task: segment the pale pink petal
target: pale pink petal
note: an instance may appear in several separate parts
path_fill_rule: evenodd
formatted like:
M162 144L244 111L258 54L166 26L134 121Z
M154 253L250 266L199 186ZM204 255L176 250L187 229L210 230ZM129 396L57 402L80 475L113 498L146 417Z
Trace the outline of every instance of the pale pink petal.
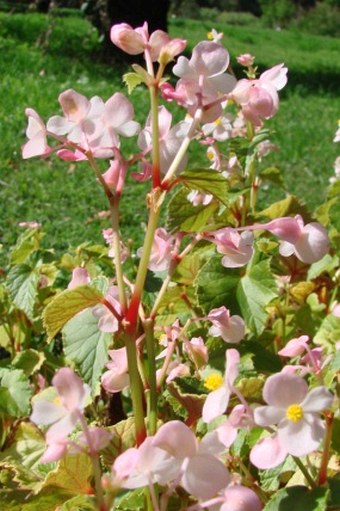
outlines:
M276 424L282 420L285 417L286 411L284 408L280 408L272 406L260 406L254 409L254 417L255 423L263 427L267 427L271 425Z
M71 121L63 117L56 115L58 116L53 116L48 120L47 125L47 129L49 132L59 136L62 136L68 133L74 125L75 124Z
M253 465L260 469L270 469L275 467L281 464L285 459L288 453L279 440L278 436L273 436L261 440L251 449L250 456L250 460Z
M329 392L324 386L320 386L314 388L308 393L306 397L300 405L303 409L304 412L319 412L326 409L331 407L334 399L333 393Z
M84 96L78 93L72 89L68 89L59 95L59 102L62 108L65 115L70 121L77 122L85 118L90 109L91 104L88 99Z
M318 261L327 254L329 247L329 238L326 229L320 224L313 222L305 225L301 236L295 245L295 252L297 257L304 263L311 264Z
M223 444L225 447L229 448L233 443L237 436L237 433L238 429L231 424L229 420L226 420L222 425L218 427L216 431L217 431L219 439Z
M62 403L69 411L82 410L84 406L84 400L89 394L89 390L88 386L84 384L80 377L73 372L70 368L62 368L57 371L51 382L56 389Z
M218 44L210 41L203 41L198 43L193 50L190 62L191 66L195 69L198 74L202 74L210 77L225 72L229 64L229 55L228 51Z
M105 106L105 118L107 123L114 128L120 127L120 126L128 121L132 120L134 115L134 111L133 107L131 103L122 93L116 93L112 96L106 101Z
M225 378L230 386L232 386L239 373L239 368L240 356L239 352L235 349L228 349L226 352L226 371Z
M225 499L225 503L221 506L220 511L260 511L263 509L263 505L261 501L254 491L249 488L239 485L233 484L235 485L229 485L223 493Z
M197 443L196 438L190 428L180 421L175 420L166 423L160 427L153 439L153 445L165 450L171 455L177 458L183 459L195 455L197 448Z
M224 386L223 386L209 393L204 403L202 411L202 418L204 422L208 423L217 417L223 414L226 411L229 401L231 391Z
M89 283L91 279L89 274L86 268L79 267L75 267L72 273L72 278L68 285L67 289L71 290L79 286L85 285Z
M68 441L66 440L61 440L60 442L50 443L52 444L48 445L46 450L43 455L38 462L43 463L51 463L57 461L61 459L66 455L68 447Z
M296 218L288 217L283 217L274 220L266 224L260 225L259 223L258 228L262 228L267 230L284 241L294 244L299 238L302 232L300 224Z
M46 136L43 132L39 132L35 136L26 142L22 147L22 155L23 159L27 159L36 156L43 156L49 153L50 150L47 144Z
M305 335L300 336L300 337L292 339L288 342L284 348L279 351L278 352L279 355L286 357L294 357L302 354L306 349L307 344L309 341L309 337Z
M279 438L281 443L287 451L290 454L294 456L303 456L317 449L323 439L325 430L325 426L321 418L313 414L309 414L298 422L294 422L287 419L281 421L278 433Z
M294 245L288 242L283 242L280 244L279 251L280 255L284 257L288 257L294 254L295 250L295 249Z
M101 378L101 383L103 387L107 392L112 393L119 392L130 385L130 381L129 375L126 373L120 374L110 370L104 373Z
M59 420L69 413L64 407L59 404L48 401L44 399L37 399L33 404L33 410L31 415L30 420L36 424L44 425L48 425L53 423Z
M287 81L287 73L288 69L286 67L285 68L283 63L277 65L266 71L261 74L260 79L262 81L269 81L275 86L276 90L280 90L286 85Z
M216 495L222 488L226 487L230 480L230 476L226 467L216 458L214 456L205 454L206 455L197 455L189 459L186 469L181 481L182 485L188 493L199 499L208 499Z
M139 457L138 449L134 448L129 448L124 452L116 458L113 464L112 469L115 477L122 480L128 477L132 472L136 465L138 461Z
M79 416L77 412L72 412L67 414L62 418L58 421L53 424L48 430L46 434L46 441L48 444L57 443L67 438L69 434L73 431L77 424L79 420Z
M169 35L165 32L161 30L155 30L151 35L149 40L149 44L151 52L151 58L154 62L155 61L157 60L163 47L165 46L169 43L170 39Z
M276 406L279 408L286 408L292 404L297 404L302 402L308 393L308 386L304 379L299 376L292 374L279 373L271 376L266 380L263 390L263 398L269 405Z
M141 34L136 31L129 25L125 23L120 23L122 24L117 24L112 27L110 33L111 40L114 44L127 53L133 55L139 54L143 52L145 47L145 43L144 39Z

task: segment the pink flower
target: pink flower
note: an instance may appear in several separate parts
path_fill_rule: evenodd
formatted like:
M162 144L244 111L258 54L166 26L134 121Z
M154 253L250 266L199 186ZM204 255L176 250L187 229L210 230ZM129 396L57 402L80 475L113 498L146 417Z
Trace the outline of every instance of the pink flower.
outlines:
M99 127L98 122L101 113L98 109L98 103L100 103L100 98L94 97L90 101L84 96L78 93L72 89L68 89L59 95L59 102L64 113L65 117L57 115L50 118L47 124L47 130L53 134L60 136L67 135L68 140L74 143L84 143L84 140L88 141L91 137L95 136Z
M295 357L302 354L306 349L307 344L309 341L309 337L305 335L300 336L300 337L292 339L288 342L284 348L279 351L278 352L279 355L286 357Z
M174 74L180 77L179 81L174 92L173 98L181 104L187 106L190 114L193 114L199 105L206 106L214 102L222 95L231 91L236 83L235 78L225 72L229 65L229 54L222 46L214 42L204 41L198 44L193 50L191 60L181 55L173 69ZM204 118L207 122L215 120L222 113L222 108L219 103L205 112ZM170 91L168 88L168 97L171 97Z
M254 56L248 53L244 54L239 55L236 59L237 61L237 62L243 66L247 67L251 67L253 65L255 58Z
M225 412L228 406L229 400L233 390L233 384L238 375L238 367L240 356L237 350L233 349L228 349L226 352L226 369L224 377L224 384L217 389L209 393L204 404L202 412L202 418L204 422L208 423Z
M106 391L110 393L114 393L119 392L128 386L129 384L128 365L126 349L125 347L122 348L108 351L111 361L106 364L106 366L109 370L102 375L101 380L102 385Z
M212 138L217 141L222 142L230 138L232 134L232 116L227 113L221 113L223 114L213 122L207 123L202 126L202 130L205 136L211 135Z
M208 315L207 319L212 322L213 326L209 330L209 334L215 337L221 337L225 342L230 343L236 343L240 342L243 338L245 334L245 325L244 321L240 316L236 315L230 316L229 310L224 306L216 309L211 310Z
M218 508L219 511L260 511L264 508L259 498L254 491L247 487L236 484L229 484L222 494L223 499L221 507ZM211 508L211 510L217 511L217 507Z
M254 425L253 417L249 409L248 410L244 404L240 404L235 406L229 415L226 421L219 426L216 430L219 439L224 446L228 448L232 445L236 438L237 434L239 428L246 428L253 427Z
M97 100L96 110L100 115L100 124L98 124L99 130L95 135L91 137L91 145L103 148L119 147L120 143L118 136L131 137L137 134L140 128L140 124L133 120L134 114L134 109L130 101L121 93L115 93L104 103L99 97Z
M121 161L117 160L110 160L110 166L106 172L102 174L102 176L106 184L111 188L115 190L118 188L121 190L124 184L126 174L127 170L127 166L126 162Z
M287 83L287 70L283 64L279 64L261 74L259 78L253 80L243 79L239 81L231 93L230 97L236 101L242 108L243 115L256 126L261 126L263 119L271 118L277 112L279 101L277 91L281 90Z
M285 257L290 256L294 254L299 260L307 264L311 264L321 259L325 256L329 248L329 238L326 230L321 224L314 222L309 223L305 225L301 216L297 215L294 217L284 217L273 220L265 224L257 224L245 228L248 230L263 229L267 230L279 238L282 242L279 249L280 254Z
M142 53L147 49L149 50L153 61L157 60L162 49L165 46L171 41L167 33L161 30L157 30L149 36L147 21L142 26L134 29L129 25L125 23L117 24L112 27L110 35L112 42L122 50L129 54L134 55Z
M202 193L197 190L192 190L187 196L188 201L191 202L194 207L195 207L201 204L206 205L207 205L212 201L213 197L213 195L207 194Z
M46 439L48 446L54 444L56 450L60 451L65 448L64 441L74 429L82 416L86 400L91 392L89 388L70 368L60 368L52 379L52 383L57 393L57 400L52 402L42 398L33 402L33 411L30 418L33 423L44 425L51 425L46 434Z
M215 455L223 451L223 446L219 441L217 435L213 433L205 436L199 444L193 432L184 423L175 420L162 425L157 432L152 443L169 454L173 460L172 465L174 469L177 465L177 477L180 481L180 483L188 493L199 499L207 499L212 497L229 483L230 477L228 471L222 463Z
M165 107L161 106L159 109L159 139L160 161L160 167L161 173L165 174L170 166L179 149L186 134L189 128L189 125L185 120L171 127L172 115ZM144 153L151 151L153 139L152 138L151 119L149 114L147 119L145 129L139 134L138 141L138 145ZM185 156L178 167L178 172L184 169L188 160Z
M265 427L277 424L279 443L286 452L294 456L303 456L317 449L324 436L325 427L318 413L330 407L334 396L323 386L315 387L309 393L307 384L304 379L297 375L286 373L279 373L271 376L267 379L263 389L263 398L269 405L257 407L254 411L254 419L256 424Z
M175 237L167 233L167 231L163 228L156 228L155 234L148 266L150 270L155 272L167 270L169 267L172 256L172 252L174 245ZM142 255L142 247L137 252L140 258Z
M234 268L243 266L249 262L253 254L254 250L252 245L253 241L253 237L252 234L246 231L240 234L236 230L227 227L219 230L206 233L205 238L213 242L216 246L218 252L224 256L222 259L222 266L229 268Z
M277 434L260 440L251 450L250 455L250 460L253 465L260 469L270 469L275 467L279 465L284 461L288 454L287 450L282 444Z
M87 268L77 267L73 270L72 274L72 278L68 285L67 289L71 290L79 286L86 285L91 281L90 275L86 269Z
M98 326L99 330L109 333L113 333L119 330L119 322L117 318L110 310L105 304L101 304L93 307L92 312L94 316L98 319ZM105 300L114 308L117 314L121 315L121 307L119 301L119 297L118 290L117 286L111 286L108 290L105 296Z
M195 337L188 341L184 342L184 346L183 347L184 351L188 354L189 358L193 361L197 369L199 369L203 366L207 364L209 355L207 346L205 345L202 337Z
M25 113L28 118L28 126L26 130L26 135L29 140L22 147L22 155L24 159L30 158L36 156L44 156L48 155L51 151L47 143L47 134L46 127L44 123L38 114L32 108L26 108Z
M167 453L164 449L159 448L154 442L154 437L147 437L144 441L138 448L132 448L127 450L116 459L113 465L113 469L116 479L120 480L122 488L133 489L143 487L156 482L163 485L175 478L178 472L178 467L174 461L173 457Z

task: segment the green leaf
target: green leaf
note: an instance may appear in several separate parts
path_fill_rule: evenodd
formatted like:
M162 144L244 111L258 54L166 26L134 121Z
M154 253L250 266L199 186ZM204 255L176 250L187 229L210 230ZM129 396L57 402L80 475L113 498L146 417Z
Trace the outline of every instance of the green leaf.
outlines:
M242 315L251 331L257 335L261 334L265 327L268 314L265 308L272 300L278 296L275 280L270 268L270 260L265 260L251 267L250 271L239 281L237 288L237 298L241 309Z
M108 445L102 452L103 459L105 464L109 467L113 464L114 460L121 454L128 449L135 446L135 422L133 416L119 422L113 426L107 428L113 435L112 439Z
M79 495L68 500L58 508L58 511L97 511L98 507L94 496L86 495Z
M28 380L23 371L18 369L12 370L3 367L0 371L0 411L13 417L20 417L28 415L30 407L30 399L32 395L32 390Z
M71 290L66 290L56 296L47 306L44 311L43 316L44 325L47 331L50 340L63 328L66 323L78 313L103 301L103 295L98 290L90 286L86 285L77 287Z
M26 229L20 236L16 244L12 249L10 253L10 260L13 265L24 263L27 258L34 252L38 250L40 246L40 241L43 235L38 229Z
M128 89L128 94L130 95L136 87L142 83L144 83L144 78L138 74L136 73L131 72L123 75L123 81L126 85Z
M333 256L326 254L322 259L317 262L312 264L309 269L307 275L307 279L310 280L314 279L322 274L326 272L330 273L339 266L339 256Z
M82 453L76 455L68 456L59 461L56 469L48 473L46 478L41 487L40 491L41 491L50 487L56 487L66 491L71 495L87 494L92 492L92 487L90 483L93 473L93 467L90 457L86 454Z
M8 275L7 282L7 286L11 297L14 303L19 309L23 310L30 319L33 319L33 311L38 291L39 273L36 268L33 268L26 264L19 264L11 269Z
M211 169L188 169L180 175L179 180L184 183L185 186L191 190L197 190L206 194L212 195L221 202L226 205L228 204L227 198L228 188L227 180L221 173Z
M143 488L139 488L133 491L129 491L119 498L115 499L115 507L116 511L140 511L144 510L145 492Z
M241 312L235 299L237 287L240 281L240 277L239 270L228 269L222 266L221 261L222 256L213 256L202 268L197 277L196 283L196 288L199 305L205 313L207 313L214 308L217 308L223 305L227 306L231 310L233 314Z
M202 414L202 409L206 398L206 394L197 394L197 385L193 387L192 382L193 378L176 378L175 380L168 382L167 389L170 393L185 409L188 413L188 421L196 422L200 418Z
M289 511L296 510L321 511L325 511L327 508L327 501L329 494L329 490L324 487L317 488L312 491L308 490L305 486L294 486L279 490L270 500L263 509L263 511Z
M283 177L280 170L278 168L274 167L269 167L261 171L260 176L262 180L266 180L278 185L284 189L285 185Z
M282 483L287 483L287 482L297 469L297 466L292 457L288 456L285 461L276 467L272 469L266 470L260 470L259 475L261 483L261 488L265 491L276 491Z
M11 441L11 445L0 454L0 461L9 458L18 462L30 469L34 469L39 465L39 461L46 448L45 440L41 432L33 424L26 422L21 422L16 429Z
M194 206L187 200L188 191L182 186L173 196L169 202L167 210L167 229L171 231L196 232L204 231L207 227L208 221L212 216L218 207L217 203L213 202L206 206L202 205Z
M40 369L45 360L45 355L41 352L39 352L33 349L26 349L26 350L18 353L15 357L12 362L13 367L18 369L22 369L26 376L30 376L36 372Z
M340 339L340 318L333 315L334 314L329 314L323 321L319 329L315 335L313 341L315 344L323 346L327 352L332 353L334 352L335 343Z
M71 319L63 329L63 340L64 350L66 357L76 364L82 377L91 387L95 395L99 387L99 381L104 365L108 359L108 349L112 341L112 334L106 333L99 330L97 325L98 321L94 316L91 310L85 310L85 311Z
M21 508L21 511L35 511L39 510L48 511L55 511L60 509L59 505L62 505L65 501L69 500L70 495L69 491L64 489L57 486L50 486L45 489L35 496L27 499L27 503Z
M259 212L258 216L264 216L272 220L278 218L285 216L292 216L300 213L303 217L305 222L311 221L311 217L306 206L304 202L292 195L290 195L284 199L273 204L267 208Z

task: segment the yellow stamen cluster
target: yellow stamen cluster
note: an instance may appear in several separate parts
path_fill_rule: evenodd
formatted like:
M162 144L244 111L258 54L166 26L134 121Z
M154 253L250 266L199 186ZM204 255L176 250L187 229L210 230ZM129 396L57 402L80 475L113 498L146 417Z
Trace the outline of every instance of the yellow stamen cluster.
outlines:
M222 121L220 116L219 118L217 118L214 122L215 125L218 126L222 124Z
M304 414L302 407L298 404L293 404L288 407L286 411L286 416L290 421L294 422L298 422L303 418Z
M207 39L209 40L213 40L214 37L212 32L211 31L207 33Z
M215 156L214 152L212 150L208 150L207 152L207 156L209 160L213 160Z
M204 385L208 390L212 391L217 389L221 386L223 382L223 378L221 374L217 373L212 373L206 377L204 381Z

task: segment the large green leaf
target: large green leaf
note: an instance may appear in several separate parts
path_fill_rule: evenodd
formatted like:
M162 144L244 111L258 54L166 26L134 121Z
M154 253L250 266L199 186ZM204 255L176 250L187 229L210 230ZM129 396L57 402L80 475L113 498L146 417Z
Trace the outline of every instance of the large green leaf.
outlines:
M301 511L325 511L327 508L327 501L329 494L329 490L324 487L317 488L312 491L308 490L305 486L294 486L279 490L270 500L265 506L263 511L294 511L292 510Z
M328 314L323 321L313 340L315 344L323 346L328 352L334 354L335 344L339 339L340 337L340 318L332 314Z
M236 291L240 278L240 273L238 269L228 269L222 266L221 261L221 256L215 255L203 266L197 277L196 284L197 295L199 304L205 313L207 313L214 308L217 308L224 305L230 309L234 313L239 313L240 311L239 307L236 301Z
M305 222L311 221L311 216L304 202L299 199L296 196L290 195L282 200L274 203L264 210L263 210L257 215L267 217L270 219L274 219L279 218L285 216L292 216L298 214L303 216Z
M38 292L38 284L40 276L36 268L33 268L26 264L19 264L11 269L8 275L7 284L10 295L14 303L17 307L25 312L30 319L33 319L33 311L35 302Z
M49 338L52 339L66 323L78 313L101 302L103 300L103 296L96 288L86 285L77 287L71 290L66 290L56 296L48 305L45 309L43 315L43 319Z
M93 315L91 310L85 310L85 311L71 319L66 325L63 330L63 344L66 357L76 364L83 379L92 387L92 391L96 393L99 386L99 381L104 365L108 359L108 349L112 341L112 334L106 333L99 330L97 325L98 319Z
M212 202L206 206L202 205L194 206L187 200L188 190L183 187L175 193L169 202L167 212L167 228L171 231L196 232L201 232L206 229L209 220L218 207L217 202Z
M28 380L23 371L18 369L12 370L3 367L0 371L0 411L13 417L21 417L26 415L29 413L30 405L30 399L32 395L32 390Z
M192 190L197 190L206 194L210 194L226 205L228 203L227 199L228 187L227 180L221 173L211 169L189 169L180 174L179 180L184 183L186 187Z
M241 309L242 315L251 331L258 335L264 330L267 318L267 313L264 308L277 296L277 290L275 280L271 272L269 260L265 260L251 267L250 271L246 273L239 282L237 288L237 298Z
M71 495L88 494L92 492L91 480L93 473L93 466L89 456L83 453L75 455L68 456L60 460L56 469L48 473L48 474L40 489L42 491L50 487L56 487L68 492Z
M26 422L21 422L18 426L12 439L10 446L0 454L0 461L9 458L18 462L29 469L33 469L37 467L39 463L39 460L43 454L46 448L45 440L41 432L33 424Z
M135 446L135 422L133 417L128 417L128 418L119 422L113 426L109 427L108 429L113 435L112 439L105 449L102 451L102 455L104 463L109 467L113 464L114 460L121 454L128 449Z

